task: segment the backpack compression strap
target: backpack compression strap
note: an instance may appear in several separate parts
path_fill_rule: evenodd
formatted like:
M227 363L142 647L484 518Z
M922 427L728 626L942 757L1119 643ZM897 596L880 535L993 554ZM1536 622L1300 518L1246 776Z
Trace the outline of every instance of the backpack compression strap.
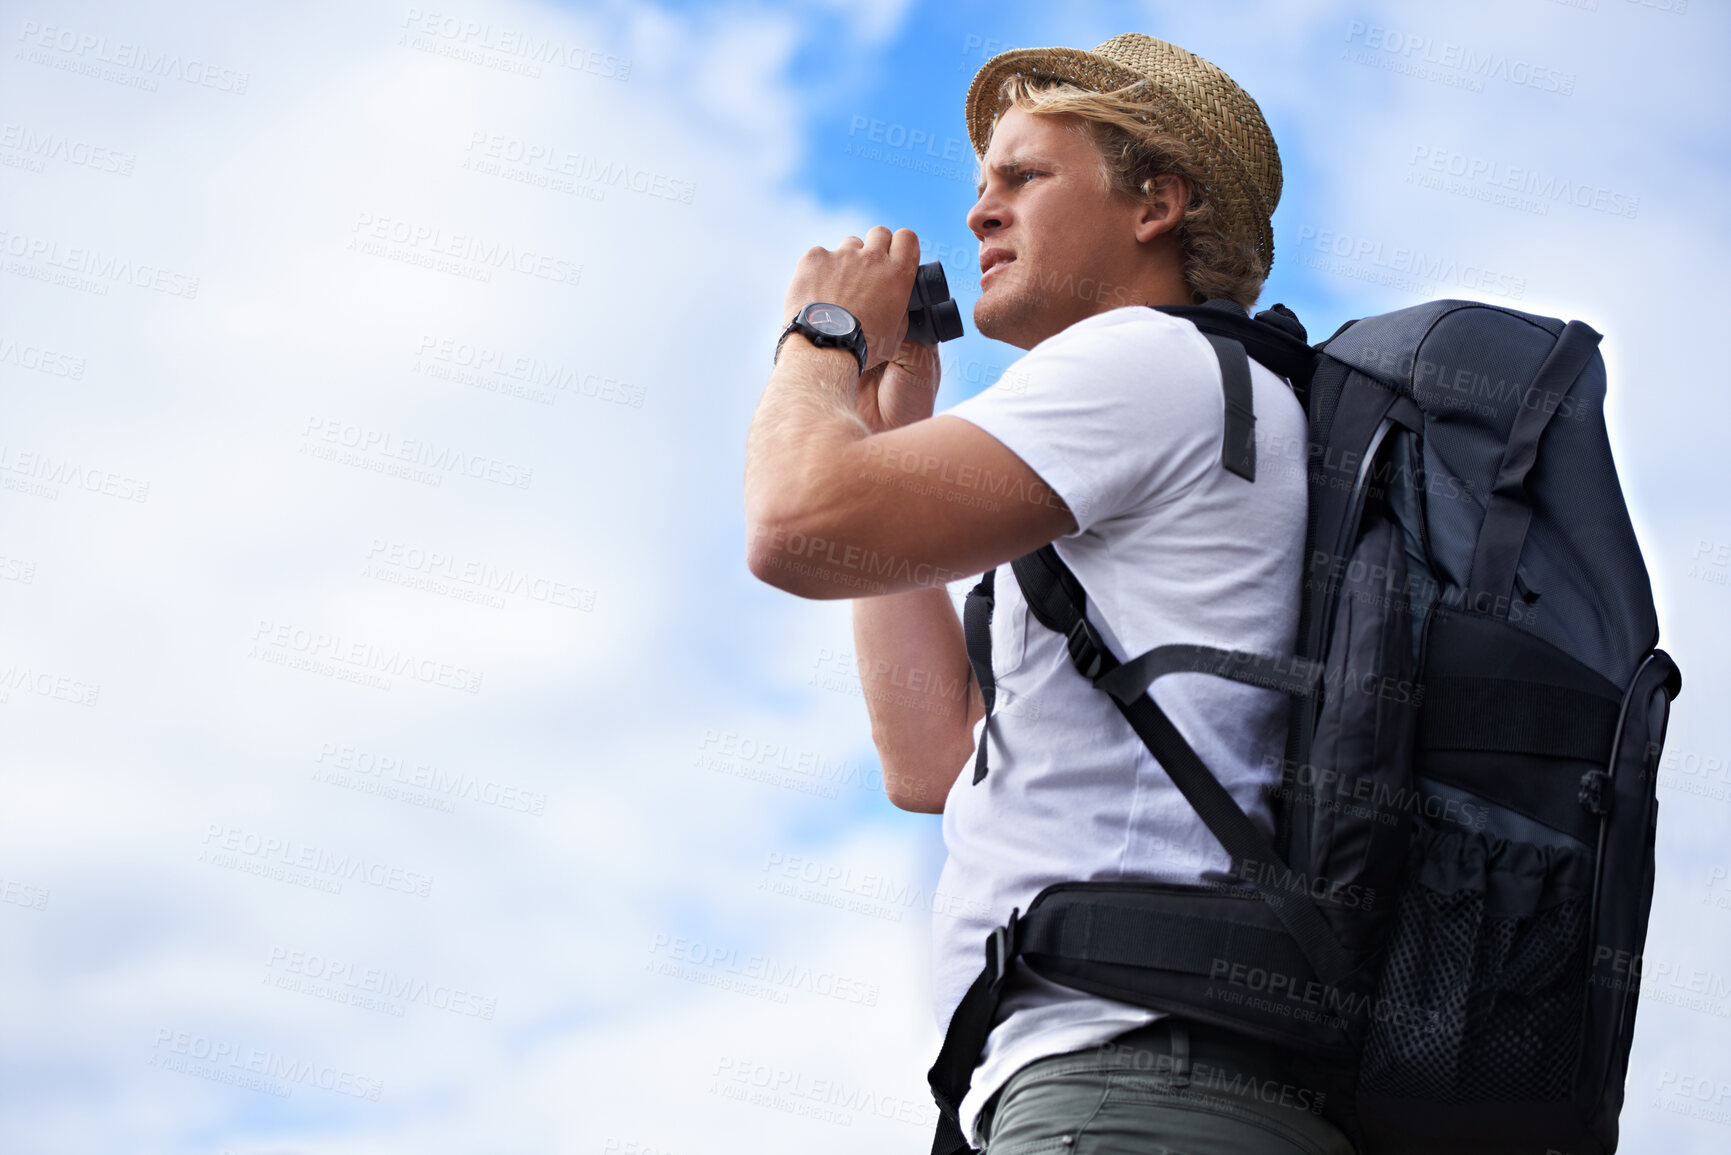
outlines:
M1570 320L1564 328L1524 397L1536 404L1524 404L1515 417L1479 532L1469 583L1474 605L1506 605L1513 591L1519 558L1532 517L1532 499L1526 488L1527 477L1536 460L1539 440L1563 399L1592 360L1602 336L1583 322Z

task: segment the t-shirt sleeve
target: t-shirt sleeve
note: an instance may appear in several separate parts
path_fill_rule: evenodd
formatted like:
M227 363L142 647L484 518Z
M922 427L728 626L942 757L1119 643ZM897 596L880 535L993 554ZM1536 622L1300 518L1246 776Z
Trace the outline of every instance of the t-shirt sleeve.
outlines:
M1015 453L1066 503L1082 531L1121 514L1175 499L1205 477L1208 467L1219 460L1223 421L1223 404L1218 367L1211 347L1191 324L1155 314L1150 319L1104 324L1105 317L1090 318L1042 342L1010 366L992 386L943 412L975 424Z

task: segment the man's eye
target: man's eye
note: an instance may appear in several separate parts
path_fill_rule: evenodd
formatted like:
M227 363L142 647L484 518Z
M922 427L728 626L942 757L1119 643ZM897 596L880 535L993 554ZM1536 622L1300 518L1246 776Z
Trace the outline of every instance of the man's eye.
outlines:
M1043 174L1035 170L1020 170L1016 175L1018 179L1026 183L1027 178L1031 178Z

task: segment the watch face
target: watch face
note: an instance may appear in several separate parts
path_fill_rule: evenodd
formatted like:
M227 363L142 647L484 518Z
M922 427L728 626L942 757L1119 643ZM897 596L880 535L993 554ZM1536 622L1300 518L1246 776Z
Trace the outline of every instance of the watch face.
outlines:
M853 331L857 323L852 314L838 306L826 304L817 304L808 307L804 313L804 321L814 329L821 333L832 336L843 336Z

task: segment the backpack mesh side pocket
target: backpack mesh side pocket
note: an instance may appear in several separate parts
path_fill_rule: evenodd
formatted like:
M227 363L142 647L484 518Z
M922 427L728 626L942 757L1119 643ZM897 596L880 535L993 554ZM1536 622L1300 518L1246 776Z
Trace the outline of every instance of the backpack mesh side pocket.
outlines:
M1399 904L1361 1067L1361 1084L1366 1091L1441 1102L1505 1101L1548 1102L1568 1100L1581 1048L1592 881L1591 853L1583 849L1510 841L1464 828L1443 828L1421 822L1415 829L1412 872Z

